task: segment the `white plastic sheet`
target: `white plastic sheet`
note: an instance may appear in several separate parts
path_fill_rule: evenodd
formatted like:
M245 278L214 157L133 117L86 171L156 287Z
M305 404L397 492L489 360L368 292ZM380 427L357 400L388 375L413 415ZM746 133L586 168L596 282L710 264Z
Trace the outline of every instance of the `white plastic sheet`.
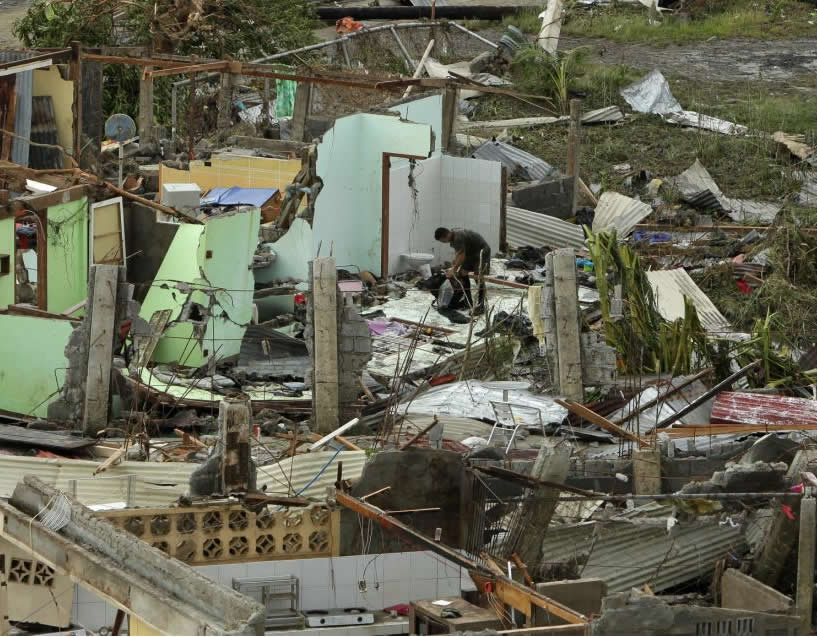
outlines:
M658 114L662 115L682 111L682 107L673 96L667 81L660 71L654 70L642 79L622 89L619 93L636 112Z

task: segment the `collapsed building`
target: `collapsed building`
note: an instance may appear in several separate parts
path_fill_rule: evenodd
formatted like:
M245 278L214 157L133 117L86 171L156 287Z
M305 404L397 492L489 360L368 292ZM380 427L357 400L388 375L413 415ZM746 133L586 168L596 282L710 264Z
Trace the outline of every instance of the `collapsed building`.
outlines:
M812 629L815 543L814 452L808 433L817 423L805 376L777 358L762 360L747 346L726 360L715 359L713 341L731 325L683 268L645 270L628 240L643 241L652 204L610 191L597 195L581 181L578 162L579 126L610 124L626 117L618 107L537 121L535 126L571 121L575 162L562 171L500 139L474 138L460 102L479 93L516 94L494 75L515 45L509 36L457 69L429 61L424 79L366 79L352 73L295 75L261 62L206 61L78 47L44 52L10 52L0 66L15 98L7 102L0 166L0 469L3 627L36 634L41 626L133 634L427 634L483 630L504 634L805 634ZM493 253L486 316L445 310L430 283L454 257L432 234L436 226L472 228L485 238ZM152 118L154 77L216 73L219 85L218 134L213 142L190 144L176 128L163 137ZM241 77L297 83L291 116L277 121L277 138L224 134ZM133 64L143 70L138 131L123 118L102 126L101 64ZM699 164L675 182L691 205L715 200L723 213L755 208L726 199ZM374 95L370 107L345 109L321 106L335 85ZM791 376L784 394L770 372L772 362ZM267 99L245 110L267 111Z

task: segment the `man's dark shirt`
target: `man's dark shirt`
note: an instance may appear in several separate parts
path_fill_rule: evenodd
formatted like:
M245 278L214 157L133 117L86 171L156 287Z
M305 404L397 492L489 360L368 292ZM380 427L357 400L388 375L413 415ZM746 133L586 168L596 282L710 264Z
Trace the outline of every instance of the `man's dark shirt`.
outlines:
M477 271L480 264L480 253L482 253L481 261L483 270L487 270L490 265L490 247L483 237L479 234L470 230L462 229L452 229L453 237L451 241L451 246L458 252L464 252L465 256L462 268L468 271Z

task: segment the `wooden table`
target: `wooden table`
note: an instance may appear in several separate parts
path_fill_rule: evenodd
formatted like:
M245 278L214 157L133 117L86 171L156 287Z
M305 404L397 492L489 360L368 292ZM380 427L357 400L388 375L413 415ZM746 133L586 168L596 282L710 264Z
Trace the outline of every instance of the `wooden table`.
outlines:
M433 600L425 600L415 601L410 604L409 621L409 633L414 635L425 634L449 634L465 631L477 631L487 629L503 630L501 621L495 612L474 605L459 597L446 597ZM442 610L456 608L463 616L442 618ZM445 606L436 605L432 602L442 600L451 603Z

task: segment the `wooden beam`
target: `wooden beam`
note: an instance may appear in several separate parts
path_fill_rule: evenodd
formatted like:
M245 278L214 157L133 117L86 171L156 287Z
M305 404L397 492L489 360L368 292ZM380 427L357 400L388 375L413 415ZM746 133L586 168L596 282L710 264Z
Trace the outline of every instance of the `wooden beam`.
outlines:
M107 265L93 265L90 270L94 285L89 311L90 327L86 380L86 388L83 415L83 429L85 434L93 436L100 430L107 426L108 420L113 346L116 330L115 322L119 267Z
M22 59L12 61L0 62L0 70L12 69L18 66L22 66L36 62L44 61L49 59L65 57L73 53L73 48L62 48L54 51L41 54Z
M588 421L593 423L606 430L622 438L635 442L640 445L645 447L650 446L647 441L626 430L619 427L610 421L586 407L569 399L562 400L558 399L555 402L577 415Z
M426 62L435 44L435 40L431 38L413 74L412 78L417 79L422 75ZM404 99L408 97L413 89L413 85L409 85L403 94L402 98Z
M437 425L439 421L437 415L434 415L431 423L425 427L415 435L408 441L400 447L400 451L404 450L412 445L424 435Z
M221 62L215 62L200 64L189 64L178 66L169 67L153 70L147 67L143 74L143 79L170 76L188 73L195 73L221 71L225 71L229 69L229 62L223 61Z
M74 162L76 166L80 166L80 157L83 144L82 124L83 120L82 105L83 92L82 79L82 43L74 40L71 44L72 55L71 68L71 73L73 84L73 103L72 107L73 123L73 147L72 154Z
M368 518L375 520L386 530L400 537L409 543L431 551L460 566L467 569L481 592L494 591L502 601L531 617L533 606L542 608L551 614L561 618L572 624L587 625L587 617L562 604L502 575L487 572L485 568L452 548L417 531L377 507L345 493L338 492L335 497L338 503Z
M581 400L583 396L583 376L581 356L580 325L580 315L575 253L573 249L566 248L554 251L547 262L553 266L553 288L558 368L559 392L570 399Z
M116 186L106 181L102 183L107 189L121 196L140 204L154 209L184 221L191 223L203 225L203 221L193 216L144 198Z

